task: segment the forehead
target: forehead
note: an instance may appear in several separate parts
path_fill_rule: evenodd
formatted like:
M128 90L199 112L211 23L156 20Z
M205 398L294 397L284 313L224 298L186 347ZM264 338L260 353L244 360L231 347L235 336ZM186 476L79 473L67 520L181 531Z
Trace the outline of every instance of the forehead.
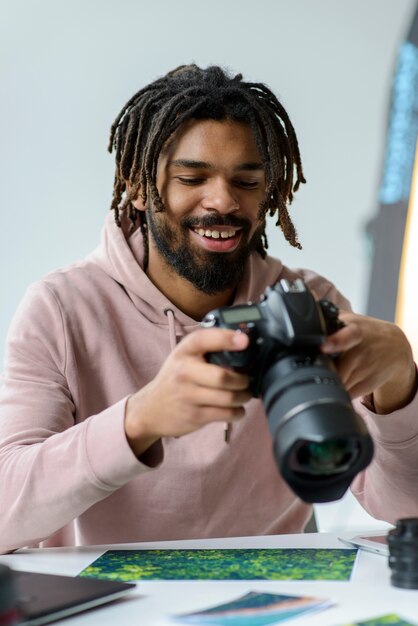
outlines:
M167 143L160 155L160 161L170 161L176 159L187 159L211 162L215 159L231 162L262 162L261 156L255 141L251 127L247 124L235 121L223 120L190 120L181 127Z

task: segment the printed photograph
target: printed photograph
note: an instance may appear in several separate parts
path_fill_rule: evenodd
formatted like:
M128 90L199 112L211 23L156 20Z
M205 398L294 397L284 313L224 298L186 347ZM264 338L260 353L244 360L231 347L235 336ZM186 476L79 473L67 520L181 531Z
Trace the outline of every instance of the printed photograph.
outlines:
M330 601L316 598L308 597L255 592L250 592L235 600L201 611L171 617L175 622L187 624L198 624L216 626L265 626L269 624L276 624L312 611L323 610L332 605Z
M357 549L220 549L168 550L109 550L79 574L80 576L125 581L150 580L323 580L346 581L350 580L357 554Z

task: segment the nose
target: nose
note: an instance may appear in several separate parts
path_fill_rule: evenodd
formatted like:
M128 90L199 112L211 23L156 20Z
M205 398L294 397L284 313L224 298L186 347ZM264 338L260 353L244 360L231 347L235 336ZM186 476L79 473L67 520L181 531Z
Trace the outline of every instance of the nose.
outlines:
M228 214L237 211L239 208L239 203L228 182L224 180L219 179L211 181L206 187L205 194L201 203L203 208L207 210L214 210L223 214Z

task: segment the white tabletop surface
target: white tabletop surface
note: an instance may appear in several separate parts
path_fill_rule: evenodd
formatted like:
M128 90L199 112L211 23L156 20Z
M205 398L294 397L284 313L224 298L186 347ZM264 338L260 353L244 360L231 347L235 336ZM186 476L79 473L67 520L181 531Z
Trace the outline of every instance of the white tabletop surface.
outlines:
M128 625L155 626L167 623L166 616L201 609L235 599L247 592L252 590L297 595L306 595L331 599L336 603L334 607L284 622L297 626L336 626L368 619L390 613L396 613L418 625L418 590L404 590L393 587L390 583L390 572L386 557L360 550L352 578L349 582L329 581L139 581L135 591L123 599L66 619L61 623L66 626L111 626ZM71 548L54 548L34 550L21 550L13 554L0 556L0 561L16 569L75 576L108 549L220 548L346 548L334 534L316 533L314 534L284 535L259 537L216 539L192 541L128 544Z

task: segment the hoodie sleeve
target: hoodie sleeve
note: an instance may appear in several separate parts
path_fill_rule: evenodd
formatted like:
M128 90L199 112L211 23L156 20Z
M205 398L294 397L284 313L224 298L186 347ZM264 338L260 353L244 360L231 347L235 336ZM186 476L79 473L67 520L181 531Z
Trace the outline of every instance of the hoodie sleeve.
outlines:
M0 396L0 496L1 508L0 523L1 551L8 551L40 542L139 474L151 469L140 463L131 450L124 434L125 398L103 411L76 424L74 402L68 384L67 340L65 327L58 302L46 284L42 283L29 289L14 318L8 336L5 365Z
M418 516L418 393L408 406L391 413L384 415L375 415L364 398L362 403L359 399L354 402L356 411L363 417L374 442L374 457L369 467L358 475L351 485L352 492L367 511L376 518L395 524L396 520L401 518Z

